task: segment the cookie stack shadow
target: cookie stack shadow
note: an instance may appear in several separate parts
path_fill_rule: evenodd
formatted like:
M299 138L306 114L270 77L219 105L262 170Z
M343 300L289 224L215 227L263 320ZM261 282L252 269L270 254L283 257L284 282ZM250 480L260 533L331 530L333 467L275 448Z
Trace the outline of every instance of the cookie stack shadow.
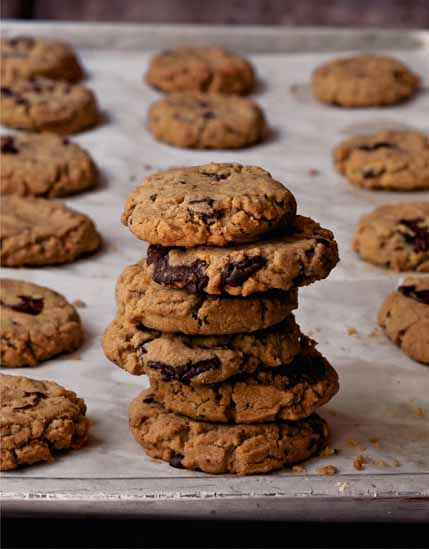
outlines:
M148 375L150 386L131 403L129 410L130 428L135 438L151 457L168 461L172 466L214 473L254 474L263 473L300 462L318 453L328 442L328 426L315 412L335 395L339 387L337 373L317 349L314 341L302 334L293 314L298 304L298 287L326 277L338 261L338 249L332 233L309 218L296 215L296 203L292 194L262 168L230 164L211 165L172 169L150 176L129 195L122 220L134 235L151 243L146 258L126 268L119 278L116 287L117 315L103 335L103 348L109 359L133 375Z

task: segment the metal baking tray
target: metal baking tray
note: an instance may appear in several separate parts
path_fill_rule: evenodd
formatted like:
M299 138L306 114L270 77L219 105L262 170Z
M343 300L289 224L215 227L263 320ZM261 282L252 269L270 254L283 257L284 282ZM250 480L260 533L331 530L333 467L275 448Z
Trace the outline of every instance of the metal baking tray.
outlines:
M366 264L351 252L350 244L357 217L384 202L421 199L428 193L375 193L354 188L334 172L331 156L333 146L348 136L386 126L412 126L429 131L429 32L300 28L175 26L26 23L9 21L2 24L3 35L26 34L57 37L70 41L78 50L87 71L87 83L98 95L103 120L98 127L73 138L92 152L103 177L98 189L66 200L67 204L92 216L104 238L104 248L99 253L69 265L39 269L3 269L0 275L33 281L63 292L69 300L80 299L88 305L80 310L86 333L85 346L72 356L62 356L32 369L15 369L9 373L54 380L75 391L86 400L92 425L89 447L60 457L55 463L38 465L1 475L2 507L4 515L49 514L322 521L425 521L429 514L429 369L408 359L377 329L375 317L384 296L396 286L400 276ZM212 161L235 161L263 166L295 192L301 214L309 215L334 231L340 246L341 262L328 279L301 290L297 317L303 331L313 336L340 374L341 391L321 412L333 428L331 446L339 451L329 458L315 458L306 463L306 474L283 470L273 474L242 478L178 470L148 458L127 431L127 406L146 383L146 379L131 376L106 361L100 346L101 332L114 315L114 283L122 268L144 256L146 245L134 238L118 221L127 194L145 175L168 166L200 164ZM155 51L180 44L218 44L248 54L257 69L259 81L254 98L263 106L272 129L269 140L257 146L239 151L188 151L157 143L145 129L145 111L158 94L141 82L150 57ZM307 82L314 67L331 57L369 49L398 56L418 72L426 83L416 98L397 107L352 110L323 106L312 99ZM354 469L353 460L361 452L372 459L360 472ZM336 476L318 476L317 469L329 464L338 467Z

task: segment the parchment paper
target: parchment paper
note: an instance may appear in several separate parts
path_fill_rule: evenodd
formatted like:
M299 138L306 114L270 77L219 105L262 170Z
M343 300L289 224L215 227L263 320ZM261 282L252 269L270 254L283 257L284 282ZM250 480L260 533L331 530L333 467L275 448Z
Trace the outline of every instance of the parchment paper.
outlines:
M71 301L78 299L84 301L88 307L79 309L87 337L84 346L71 356L61 356L32 369L13 369L4 373L54 380L75 391L85 399L92 424L90 444L85 449L67 454L53 463L32 466L6 475L10 477L69 478L111 478L196 477L204 474L178 470L149 459L128 432L126 407L146 384L145 378L132 376L107 361L100 347L100 335L115 314L114 297L115 280L124 267L144 256L147 245L133 237L119 221L123 204L130 190L149 173L175 165L192 165L214 161L233 161L263 166L288 187L297 197L300 213L311 216L334 232L340 246L341 262L328 279L301 290L297 317L303 331L319 341L319 347L340 373L341 391L321 412L332 427L331 446L339 451L334 457L312 459L306 465L308 474L315 474L318 468L330 464L338 468L337 482L345 474L356 473L361 475L429 472L429 368L410 360L376 328L376 314L384 298L398 283L400 275L370 266L351 252L351 239L358 216L383 203L427 199L428 193L379 193L355 189L334 171L330 153L337 143L356 132L365 132L384 126L415 127L429 131L429 92L427 85L413 101L391 108L350 110L322 106L312 99L308 87L309 74L320 63L338 54L279 53L250 55L260 80L255 98L264 108L272 130L271 139L260 145L240 151L190 151L157 143L145 129L145 112L159 95L141 82L152 51L131 48L129 43L122 50L105 47L78 50L88 74L87 84L97 93L104 120L98 128L76 136L72 139L89 150L102 170L102 182L96 190L66 200L67 205L88 214L95 220L104 240L103 251L69 265L36 269L2 269L1 276L27 280L50 287L62 293ZM424 78L429 77L429 48L422 47L388 52L399 57ZM380 463L366 464L360 474L353 469L353 459L361 453ZM295 472L277 472L280 487ZM416 417L417 408L423 409L423 417ZM318 170L319 175L311 175L310 170ZM94 30L90 39L98 40ZM374 446L368 439L378 439Z

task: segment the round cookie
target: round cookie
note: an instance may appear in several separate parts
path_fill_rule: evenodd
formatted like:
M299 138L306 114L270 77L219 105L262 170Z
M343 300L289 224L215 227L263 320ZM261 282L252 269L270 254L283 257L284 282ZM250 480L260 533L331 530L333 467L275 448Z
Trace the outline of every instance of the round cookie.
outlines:
M381 265L396 271L406 271L429 272L429 202L416 202L412 203L400 203L393 205L383 205L372 212L360 218L355 233L352 245L354 251L367 261L376 265Z
M148 126L151 132L157 140L179 147L203 149L233 149L251 145L262 140L266 132L266 126L263 113L259 106L251 100L235 96L215 94L193 93L177 93L159 100L150 107L148 114Z
M170 248L153 245L149 247L146 261L153 279L160 284L184 289L190 293L227 294L246 296L255 292L263 292L273 289L286 290L305 285L327 277L338 261L338 249L332 233L309 218L297 215L291 225L284 231L267 239L248 244L225 247Z
M150 328L164 332L179 332L191 335L221 335L255 331L268 328L283 321L297 306L297 290L272 292L257 294L245 298L191 294L181 289L166 288L153 281L143 260L137 264L128 266L119 277L116 288L116 297L119 315L124 315L130 322L139 322Z
M0 244L0 264L7 267L38 266L71 262L83 254L87 254L95 251L100 247L101 239L96 230L94 223L85 215L74 210L68 208L61 203L38 198L8 195L2 197L0 201L0 225L2 237Z
M296 214L296 202L294 196L279 182L273 179L269 173L259 167L245 166L238 164L214 164L166 170L148 177L129 194L122 217L122 223L127 226L137 238L165 246L194 246L207 244L221 246L235 242L240 243L258 239L264 234L292 222Z
M21 196L29 195L50 198L61 197L81 192L94 186L97 180L97 171L93 161L87 152L78 145L71 142L54 134L43 133L41 134L29 134L1 136L0 171L0 194L15 194Z
M396 291L387 296L378 313L378 322L390 339L394 342L408 355L415 360L429 365L429 277L416 278L408 277L402 283Z
M63 450L74 449L79 449L85 445L88 439L89 421L85 416L86 408L84 401L73 392L51 381L40 381L20 376L0 375L0 419L2 439L0 470L12 470L25 465L29 465L43 461L52 461L57 453L63 454Z
M77 133L96 124L98 119L97 107L94 94L89 89L77 84L71 84L61 81L42 78L37 78L30 80L18 80L0 88L0 123L11 128L33 131L51 131L61 135Z
M18 79L30 79L36 77L44 77L63 80L71 82L75 82L82 78L82 70L74 52L70 46L61 41L36 38L29 36L18 36L0 40L1 72L1 81L6 84Z
M102 345L107 358L130 373L136 375L148 374L153 378L166 379L199 386L221 382L240 373L253 373L258 367L275 368L291 362L300 350L300 330L291 314L282 322L270 328L251 333L236 334L219 336L189 336L173 333L164 333L146 328L141 324L134 324L121 317L117 317L107 328L103 334Z
M83 334L79 316L74 307L60 294L47 288L36 285L31 283L8 279L0 279L0 354L2 367L12 367L35 366L40 362L63 352L72 352L80 346L83 340Z
M389 105L398 103L408 98L416 92L420 82L419 77L411 72L406 66L396 59L377 55L368 54L347 58L336 59L319 67L313 72L311 85L314 96L324 103L347 107L365 107Z
M319 407L327 403L339 390L337 374L324 357L305 340L301 353L289 364L270 369L260 369L252 374L242 374L219 384L202 386L187 385L170 379L168 374L160 379L149 374L151 387L157 401L161 403L166 410L197 420L224 423L258 423L282 420L295 421L309 416Z
M155 396L151 390L145 390L131 404L129 410L129 422L131 431L136 440L149 456L167 461L174 467L200 470L209 473L235 473L240 475L261 474L308 459L323 449L328 439L328 427L324 420L315 414L306 419L294 422L283 422L260 424L220 424L197 421L167 412L156 400Z
M350 182L366 189L407 191L429 189L429 136L419 131L389 130L383 130L370 135L363 135L354 137L343 142L335 150L334 157L337 171L347 177Z
M250 93L255 86L255 76L251 64L243 58L222 48L199 48L183 47L162 52L153 58L146 74L145 79L148 84L165 92L201 91L205 92L244 95Z

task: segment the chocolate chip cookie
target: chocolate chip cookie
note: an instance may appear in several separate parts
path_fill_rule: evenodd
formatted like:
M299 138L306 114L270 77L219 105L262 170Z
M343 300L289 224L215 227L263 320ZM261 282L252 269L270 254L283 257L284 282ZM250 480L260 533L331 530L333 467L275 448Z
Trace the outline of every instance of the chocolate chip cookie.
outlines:
M174 467L200 470L209 473L235 473L240 475L259 474L265 473L305 460L319 452L326 445L329 434L327 424L316 414L300 421L259 424L220 424L197 421L167 412L157 400L152 390L145 390L131 404L129 410L130 429L137 442L142 445L149 456L167 461Z
M9 470L43 461L52 461L57 454L69 449L79 449L84 446L87 441L89 428L89 420L85 417L86 409L84 401L73 392L51 381L39 381L20 376L0 375L0 412L1 434L1 453L0 470Z
M93 222L85 215L68 208L61 203L38 198L9 195L1 197L0 206L0 225L2 237L0 244L0 264L7 267L38 266L71 262L83 254L87 254L93 252L99 248L101 240Z
M232 243L240 243L259 239L263 234L293 222L296 214L296 202L294 196L279 182L273 179L269 173L258 167L235 164L208 164L208 165L171 169L149 176L136 188L129 195L122 218L122 223L128 227L134 235L153 244L159 244L165 246L194 246L207 244L221 246Z
M256 103L248 99L236 96L216 94L188 93L173 94L156 102L150 107L148 115L148 126L154 137L160 141L179 147L203 149L233 149L248 146L261 141L266 131L265 119L261 109Z
M160 378L149 374L152 392L166 410L198 420L223 423L258 423L282 420L294 421L310 416L316 409L329 401L339 390L337 374L327 360L304 338L302 350L291 363L276 368L266 369L258 369L254 374L242 374L223 382L212 385L198 386L176 381L167 373Z
M54 134L44 133L40 134L7 135L1 136L0 159L0 194L30 195L49 198L61 197L81 192L94 186L97 180L97 171L94 163L88 153L78 145Z
M33 131L51 131L62 135L76 133L93 126L97 123L98 117L95 96L89 89L77 84L72 84L62 81L43 78L36 78L29 80L18 80L0 87L0 123L11 128Z
M340 144L335 151L335 162L338 172L345 176L354 184L367 189L377 189L405 191L429 189L429 135L416 131L384 130L370 135L362 135L351 138Z
M291 314L282 322L268 329L249 333L215 336L188 336L176 333L164 333L146 328L141 324L134 324L121 317L117 317L105 330L102 342L104 352L110 360L130 373L136 375L149 374L152 378L196 385L204 385L221 382L240 373L252 373L258 368L275 368L291 362L300 350L300 330Z
M411 72L406 66L396 59L377 55L368 54L347 58L336 59L317 68L312 75L312 91L315 97L324 103L347 107L365 107L389 105L398 103L408 98L414 94L419 86L420 81L419 77Z
M75 82L82 78L82 70L74 52L70 46L61 41L38 38L27 36L18 36L0 40L1 78L3 84L12 82L18 79L28 79L36 77L44 77L63 80L71 82Z
M429 202L416 202L412 203L399 203L395 205L383 205L367 215L361 217L357 226L353 240L353 248L362 258L371 263L387 267L396 271L406 271L429 272Z
M238 55L221 48L202 48L182 47L162 52L153 58L147 71L145 79L148 84L165 92L200 91L205 92L244 95L250 93L255 85L255 77L253 69L250 63Z
M263 240L248 244L224 247L171 248L153 245L148 248L147 262L152 278L160 284L184 289L191 293L228 294L246 296L255 292L261 292L273 289L288 290L295 287L306 285L326 277L338 261L338 249L332 233L309 218L297 215L295 220L282 232Z
M429 277L416 278L408 277L402 283L396 291L387 296L378 314L378 322L388 337L400 347L410 357L422 363L429 364Z
M297 290L293 289L287 292L277 291L254 294L246 298L190 294L184 290L163 287L152 280L145 262L141 262L127 267L118 279L116 290L116 298L118 306L118 312L132 322L140 322L150 328L165 332L179 332L192 335L218 335L250 332L267 328L283 321L297 306Z
M28 282L6 279L0 279L0 354L2 367L12 367L35 366L40 362L61 353L74 351L81 345L83 338L82 328L78 314L73 306L60 294L52 290Z

